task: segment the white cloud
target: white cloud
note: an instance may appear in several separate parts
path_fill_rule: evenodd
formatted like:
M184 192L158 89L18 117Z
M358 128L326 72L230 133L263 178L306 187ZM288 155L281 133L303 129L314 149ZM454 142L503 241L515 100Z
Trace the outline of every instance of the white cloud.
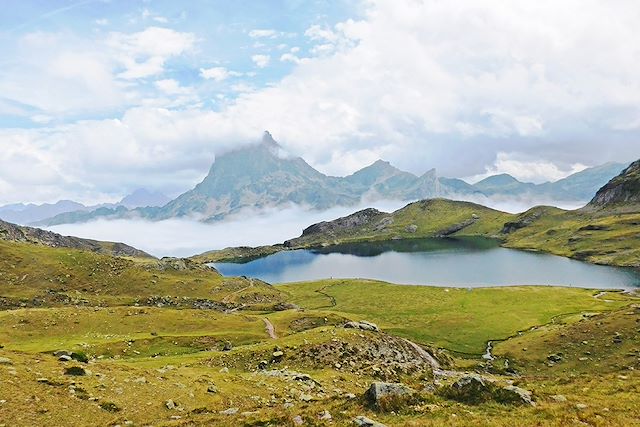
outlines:
M180 95L189 94L193 92L190 88L181 86L177 80L173 79L163 79L155 82L154 83L157 88L163 92L169 95Z
M118 76L125 79L136 79L161 74L164 70L165 63L169 58L180 55L191 50L196 42L196 36L191 33L182 33L171 29L158 27L148 27L143 31L130 34L112 32L106 42L107 46L112 49L112 54L125 69Z
M332 45L331 50L318 47L312 58L279 55L280 60L296 62L291 73L271 86L254 88L242 83L230 88L238 93L219 102L219 111L205 111L197 104L180 106L180 110L145 107L130 108L119 120L95 120L28 131L1 130L1 143L23 137L23 143L16 146L27 157L2 158L2 166L11 161L28 171L33 167L28 160L35 150L46 173L39 186L23 184L9 172L0 179L16 188L8 198L70 196L111 191L141 179L189 187L205 174L215 153L239 143L253 141L267 128L288 151L300 155L325 172L342 175L367 164L373 156L383 156L399 167L419 173L436 166L442 175L462 176L492 172L511 172L522 180L553 180L582 166L639 158L640 71L637 17L640 13L639 2L521 1L461 0L457 2L371 0L363 19L309 29L306 36L317 46ZM105 111L112 107L140 106L141 89L132 82L134 76L151 76L153 81L169 80L162 74L171 58L195 51L196 35L153 27L135 34L111 33L108 52L95 47L105 46L104 41L73 39L69 47L67 36L38 33L26 37L15 47L25 53L17 66L8 63L0 69L0 109L21 110L27 118L36 115L27 106L52 117L71 111ZM266 66L271 57L251 59Z
M264 68L268 65L270 61L270 57L269 55L261 54L256 54L251 56L251 59L255 64L258 68Z
M200 68L200 76L205 79L209 79L213 80L217 82L223 81L232 76L235 77L240 76L244 73L237 72L235 71L231 71L224 67L213 67L209 68Z
M286 53L280 56L280 61L285 62L291 62L295 64L299 64L305 61L308 58L301 58L291 53Z
M63 34L39 33L30 33L20 37L14 49L13 60L7 62L0 70L0 91L2 97L26 108L38 110L40 114L57 115L80 111L86 113L111 110L119 106L126 105L130 96L118 82L112 72L113 64L108 56L87 41Z
M140 220L117 220L109 221L103 220L82 224L72 224L50 227L53 231L67 235L71 235L94 239L125 242L157 256L189 256L210 250L233 246L249 245L253 246L273 244L299 235L309 224L332 219L352 213L357 207L344 207L323 211L308 211L296 205L286 209L268 210L257 214L253 212L243 212L237 216L220 223L208 224L181 219L152 222ZM405 202L382 201L372 205L382 210L391 211L404 206ZM371 207L368 203L360 207Z
M249 32L249 36L253 38L275 38L278 34L279 33L275 30L271 29L254 29Z
M476 182L491 175L502 174L508 174L524 182L529 182L540 183L548 181L556 181L583 170L588 166L578 163L571 164L562 169L552 162L538 159L524 158L520 155L512 153L499 152L493 165L487 168L485 173L469 178L469 182Z

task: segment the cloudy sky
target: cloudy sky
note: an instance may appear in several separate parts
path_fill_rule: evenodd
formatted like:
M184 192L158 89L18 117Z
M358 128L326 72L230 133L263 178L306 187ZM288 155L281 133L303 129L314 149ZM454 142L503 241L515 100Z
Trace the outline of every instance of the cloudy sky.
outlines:
M230 2L225 0L149 1L99 0L7 0L0 15L0 203L54 201L65 197L85 202L112 201L140 186L174 195L201 181L218 152L258 140L265 128L290 152L301 156L326 174L345 175L380 158L418 174L435 167L442 176L468 177L506 171L521 179L538 182L557 179L582 168L610 161L632 161L640 156L640 5L637 0L563 0L559 1L421 0L283 0Z

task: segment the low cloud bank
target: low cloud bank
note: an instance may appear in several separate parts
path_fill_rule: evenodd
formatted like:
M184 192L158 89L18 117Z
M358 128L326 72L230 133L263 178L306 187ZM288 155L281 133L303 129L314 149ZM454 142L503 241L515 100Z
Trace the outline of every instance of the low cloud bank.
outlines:
M409 202L403 201L378 201L363 204L355 207L338 207L324 211L310 211L298 206L282 209L274 209L261 212L246 211L227 220L210 224L200 222L190 219L174 219L155 222L139 219L100 220L79 224L67 224L49 227L53 231L61 234L101 240L123 242L157 256L189 256L210 250L236 246L256 246L274 244L300 235L303 229L314 223L330 220L347 215L366 207L373 207L386 212L391 212L404 206ZM535 205L546 204L572 209L582 206L584 203L550 201L526 199L492 199L484 197L470 198L467 195L466 200L478 203L511 213L521 212Z
M50 230L61 234L101 240L123 242L156 256L189 256L211 250L234 246L256 246L274 244L300 235L303 229L312 224L344 216L364 207L372 207L389 212L404 206L407 202L393 201L383 201L356 207L341 207L319 212L306 210L301 207L269 210L261 213L249 212L242 215L236 215L231 219L210 224L188 219L174 219L155 222L137 219L100 220L79 224L66 224L49 227Z

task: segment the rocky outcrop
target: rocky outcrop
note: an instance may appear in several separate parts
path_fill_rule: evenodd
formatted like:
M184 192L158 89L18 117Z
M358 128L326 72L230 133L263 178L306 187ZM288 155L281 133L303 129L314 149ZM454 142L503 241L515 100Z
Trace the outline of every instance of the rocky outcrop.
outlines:
M456 381L451 385L443 387L439 392L446 398L467 404L476 405L488 402L495 402L503 404L524 405L536 406L531 392L513 385L501 386L489 379L475 374L473 375L466 375Z
M356 331L349 337L332 339L331 341L315 344L306 345L287 353L287 362L312 369L323 369L327 367L342 371L368 375L384 381L396 381L406 374L420 373L431 377L434 368L433 357L424 348L419 348L403 339L382 333L364 333Z
M331 221L325 221L312 225L305 229L300 237L289 240L284 243L285 247L295 247L304 244L305 240L318 236L322 236L322 238L330 238L351 232L361 227L379 222L388 217L390 215L373 208L368 208L347 216Z
M138 257L143 257L152 258L152 256L142 251L122 243L103 242L75 237L69 236L65 236L49 231L36 228L16 225L0 220L0 240L38 244L51 247L60 247L84 250L117 256Z
M377 325L373 323L366 321L354 322L356 321L350 321L352 322L347 322L344 326L344 328L351 329L358 329L362 330L375 332L379 332L379 329Z
M501 230L501 234L509 234L526 227L530 225L539 219L543 215L544 211L543 209L537 207L518 215L517 220L506 222Z
M416 391L401 383L373 382L364 395L366 402L375 409L380 410L393 410L405 405L415 396Z
M587 208L598 209L609 207L624 207L624 205L633 205L637 208L640 203L640 159L623 170L621 174L611 180L597 192L595 196L587 206Z

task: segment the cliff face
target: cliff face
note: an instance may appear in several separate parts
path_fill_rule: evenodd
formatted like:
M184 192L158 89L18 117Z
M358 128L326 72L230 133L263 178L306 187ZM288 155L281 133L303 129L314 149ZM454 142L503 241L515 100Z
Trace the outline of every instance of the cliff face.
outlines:
M627 209L640 207L640 160L633 163L625 169L622 173L611 180L597 192L595 196L587 206L589 208L595 209L610 208L620 208Z

